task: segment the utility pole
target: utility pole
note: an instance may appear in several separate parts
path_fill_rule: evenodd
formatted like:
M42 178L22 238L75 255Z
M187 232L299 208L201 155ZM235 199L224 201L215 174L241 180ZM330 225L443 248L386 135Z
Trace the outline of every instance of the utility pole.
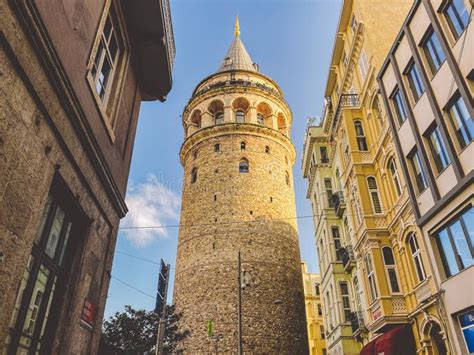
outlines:
M166 324L167 309L166 309L169 278L170 264L166 264L161 258L161 263L159 277L158 282L157 299L156 303L155 312L160 315L157 338L156 355L163 355L163 345L164 335Z
M242 355L243 353L242 344L243 346L242 337L242 296L241 263L241 254L239 249L238 254L238 273L237 277L238 285L238 355Z

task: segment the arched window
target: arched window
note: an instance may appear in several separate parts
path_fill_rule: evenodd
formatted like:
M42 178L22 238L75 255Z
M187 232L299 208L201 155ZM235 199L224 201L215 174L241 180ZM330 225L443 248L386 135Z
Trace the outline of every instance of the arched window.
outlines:
M193 159L196 159L198 155L198 150L195 150L193 153Z
M216 112L214 116L215 120L215 124L220 124L224 123L224 114L221 112Z
M265 148L265 153L270 154L270 148L271 147L267 146Z
M286 172L285 175L285 181L288 186L290 186L290 178L288 172Z
M263 114L259 113L257 113L257 123L260 125L264 125L264 121L265 119Z
M240 148L241 150L245 150L246 148L246 144L243 140L240 144Z
M332 226L331 229L332 238L333 238L336 255L337 260L342 260L341 254L339 251L340 247L341 249L341 244L340 231L338 227L336 226Z
M191 183L195 183L197 180L197 168L193 168L191 174Z
M426 276L420 251L420 250L416 237L414 233L412 233L409 238L408 240L410 247L412 258L416 269L416 273L418 278L418 282L421 282L425 280Z
M359 152L360 151L368 151L368 147L362 123L360 120L356 120L355 122L354 120L354 126L356 134L356 138Z
M447 348L445 342L441 333L441 329L439 325L435 323L432 325L429 333L431 345L433 350L434 350L433 353L441 355L445 355L449 352L447 352Z
M369 191L371 197L374 213L382 213L382 209L379 197L379 195L376 181L374 177L368 177L367 180Z
M220 144L215 144L214 147L214 151L216 152L220 152Z
M393 158L391 158L388 164L388 166L391 176L397 195L397 197L401 195L401 186L400 179L397 168L396 164Z
M388 279L391 292L392 293L400 293L400 289L398 280L397 275L395 262L393 252L391 247L382 247L382 251L383 257Z
M248 173L249 171L249 163L247 159L243 158L242 158L239 164L239 172L242 173Z
M245 121L245 112L241 110L237 110L235 114L237 124L238 123L244 123Z
M382 118L380 106L378 97L375 97L372 104L372 112L373 116L377 119L381 119Z
M201 128L201 111L199 110L195 110L192 115L191 118L191 124L197 127L197 128Z

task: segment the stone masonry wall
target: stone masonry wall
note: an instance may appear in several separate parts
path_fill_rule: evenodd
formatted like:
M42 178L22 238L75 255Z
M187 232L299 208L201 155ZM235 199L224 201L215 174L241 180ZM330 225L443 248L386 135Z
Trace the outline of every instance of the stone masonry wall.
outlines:
M185 353L221 352L234 354L237 350L237 291L237 252L241 251L243 283L242 295L243 347L244 353L272 353L307 354L307 345L304 300L297 231L292 172L294 149L289 139L275 130L251 124L227 123L203 129L189 138L193 142L184 145L181 154L185 172L174 297L177 310L182 313L180 328L191 330L191 335L181 346ZM249 173L239 173L239 163L242 158L249 160ZM212 318L214 326L214 338L208 339L207 324ZM190 183L193 168L197 168L197 179L195 183ZM241 150L241 142L246 142L246 150ZM215 144L220 144L220 152L215 151ZM289 187L286 182L286 172L289 177ZM271 152L266 153L267 146Z

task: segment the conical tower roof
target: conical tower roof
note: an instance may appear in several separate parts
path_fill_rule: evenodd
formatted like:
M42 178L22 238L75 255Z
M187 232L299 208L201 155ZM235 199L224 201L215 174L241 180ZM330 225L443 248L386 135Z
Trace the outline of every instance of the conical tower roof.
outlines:
M247 51L244 45L240 39L240 29L239 25L238 18L236 18L234 35L236 35L226 55L217 72L232 70L241 70L258 71L258 67L253 61Z

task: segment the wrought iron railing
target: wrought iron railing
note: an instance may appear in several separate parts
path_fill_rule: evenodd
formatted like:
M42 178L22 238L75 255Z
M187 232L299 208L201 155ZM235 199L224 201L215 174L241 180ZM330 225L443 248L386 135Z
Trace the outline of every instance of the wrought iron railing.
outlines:
M340 113L343 108L352 108L359 107L360 105L359 95L357 94L342 94L340 97L337 108L335 112L332 124L332 128L334 128L337 122Z
M175 56L176 52L172 22L171 18L171 14L169 0L162 0L162 4L163 20L164 20L166 41L168 49L168 54L171 70L173 69L174 61Z
M341 260L343 263L344 268L347 268L348 264L355 261L354 254L352 247L349 245L345 247L343 247L339 249L341 257Z
M363 317L361 311L357 311L355 312L351 312L351 314L349 318L349 320L351 324L352 332L355 333L362 330L365 330L365 326Z
M341 215L342 217L343 210L345 206L345 202L344 195L342 191L337 191L339 192L335 192L332 196L332 199L336 214L340 217Z

